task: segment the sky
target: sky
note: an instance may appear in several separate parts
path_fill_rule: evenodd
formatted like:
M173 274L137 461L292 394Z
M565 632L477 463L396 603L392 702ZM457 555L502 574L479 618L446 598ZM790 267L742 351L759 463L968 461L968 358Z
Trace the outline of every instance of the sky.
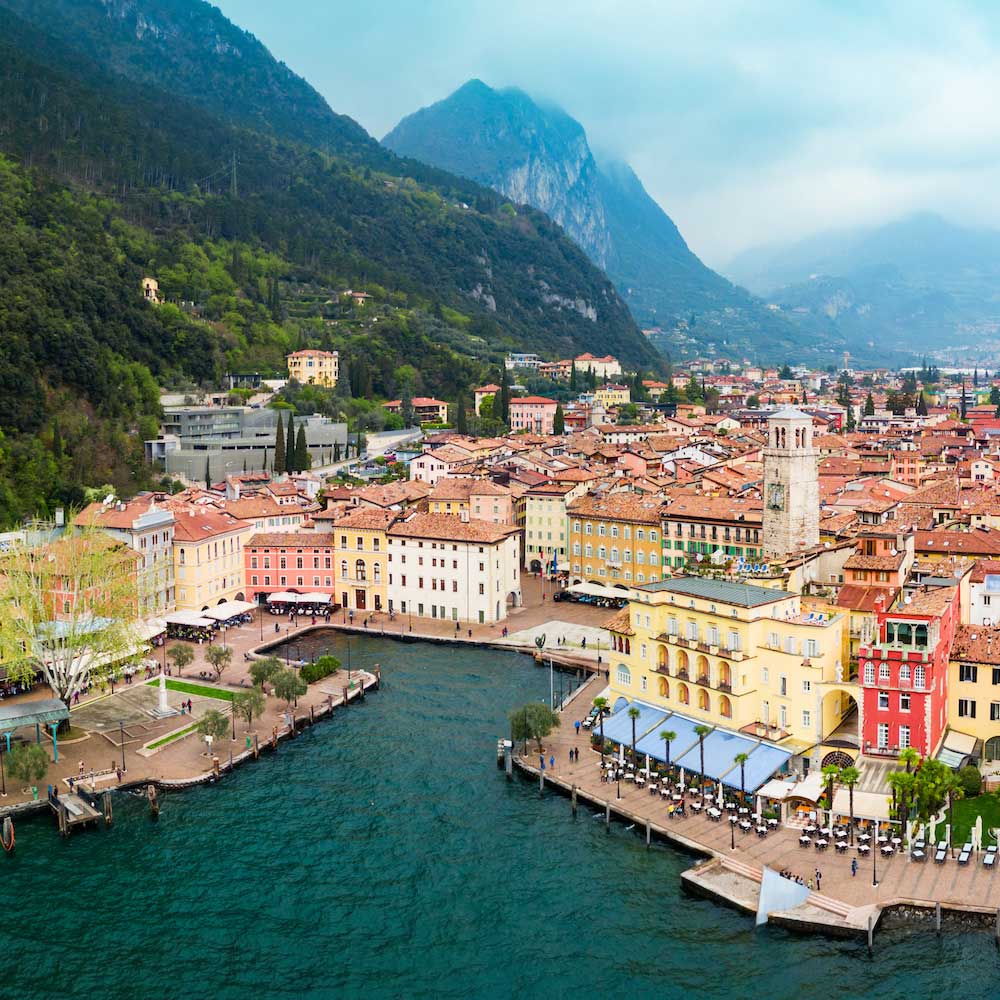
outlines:
M595 153L627 160L700 257L719 268L747 248L793 240L825 230L878 223L917 211L933 211L960 223L1000 227L1000 4L811 0L700 3L684 0L324 0L213 0L228 17L260 38L272 53L309 81L338 112L349 114L379 139L404 115L442 98L474 76L495 87L519 86L535 98L556 102L584 125Z

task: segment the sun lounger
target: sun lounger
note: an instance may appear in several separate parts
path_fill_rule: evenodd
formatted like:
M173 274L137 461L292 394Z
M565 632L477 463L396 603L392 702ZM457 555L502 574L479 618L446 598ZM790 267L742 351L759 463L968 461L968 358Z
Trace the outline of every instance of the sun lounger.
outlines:
M960 853L958 859L958 865L964 865L968 864L971 855L971 851L963 849Z
M983 857L983 866L991 869L996 866L997 856L997 849L993 847L988 848Z
M943 864L947 856L947 848L943 848L939 847L935 854L934 861L938 864Z

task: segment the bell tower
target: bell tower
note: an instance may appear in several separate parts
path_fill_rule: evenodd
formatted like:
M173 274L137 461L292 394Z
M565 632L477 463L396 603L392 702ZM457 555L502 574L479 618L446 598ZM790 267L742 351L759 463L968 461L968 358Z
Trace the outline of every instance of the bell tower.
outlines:
M766 558L780 560L817 545L819 541L819 514L818 453L813 444L813 427L811 415L787 405L773 414L768 419L768 444L764 451L763 528L763 550Z

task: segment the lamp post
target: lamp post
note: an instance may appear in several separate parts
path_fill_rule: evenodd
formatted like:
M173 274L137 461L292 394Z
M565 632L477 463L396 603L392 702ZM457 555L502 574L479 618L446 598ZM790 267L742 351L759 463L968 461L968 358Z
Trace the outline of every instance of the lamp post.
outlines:
M120 738L121 760L122 771L126 772L124 733L124 724L122 719L119 723L120 731Z
M232 740L235 741L235 718L236 714L235 703L235 691L231 695L231 704L232 726Z
M875 841L872 846L871 851L872 849L873 866L872 871L872 885L875 889L879 884L877 880L877 863L878 845L877 832L876 834Z
M350 638L348 637L346 641L347 647L347 674L348 684L350 687L351 679L351 649Z
M621 787L621 770L616 768L617 795L616 796L619 801L621 799L621 795L620 791Z
M735 828L736 824L734 822L730 822L731 836L731 850L735 850ZM731 820L734 817L730 817Z

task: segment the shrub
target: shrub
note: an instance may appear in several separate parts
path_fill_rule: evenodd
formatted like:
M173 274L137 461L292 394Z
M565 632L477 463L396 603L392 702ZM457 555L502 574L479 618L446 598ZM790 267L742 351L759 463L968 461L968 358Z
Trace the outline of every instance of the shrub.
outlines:
M341 663L337 658L331 655L324 655L313 661L303 665L299 671L299 676L307 683L312 683L332 674L339 670Z
M960 769L958 776L962 789L966 797L973 797L980 794L982 783L982 779L979 770L974 766L968 765Z

